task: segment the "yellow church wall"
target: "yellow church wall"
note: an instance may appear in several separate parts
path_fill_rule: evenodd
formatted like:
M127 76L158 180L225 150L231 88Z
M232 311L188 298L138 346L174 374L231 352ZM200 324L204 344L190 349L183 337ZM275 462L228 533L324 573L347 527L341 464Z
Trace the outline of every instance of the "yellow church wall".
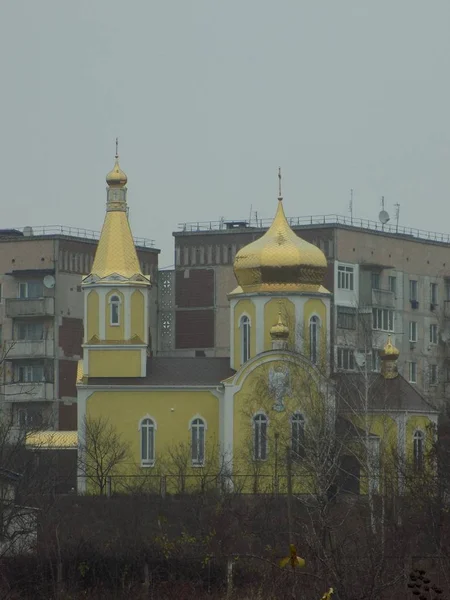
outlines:
M145 337L144 330L144 308L145 306L144 301L144 297L141 291L135 290L131 297L131 338L137 336L143 341Z
M282 321L289 327L290 333L288 342L291 349L295 344L296 323L295 316L295 307L293 303L286 298L276 298L267 302L264 307L264 350L270 350L272 347L272 341L270 335L270 328L278 322L279 311L281 311Z
M128 349L106 350L102 349L89 349L89 377L141 377L141 350Z
M99 337L99 298L98 294L96 290L91 290L87 297L87 313L86 317L87 325L87 338L88 342L93 336Z
M124 298L122 293L115 290L108 293L105 300L106 304L105 309L105 339L109 341L118 341L124 339L124 325L125 311ZM111 325L111 310L110 299L112 295L117 295L121 301L119 312L119 325Z
M242 363L241 358L242 354L241 349L241 329L239 325L241 317L245 314L249 316L251 322L250 337L250 356L253 357L256 353L256 328L262 324L256 323L256 311L253 302L249 299L242 299L237 302L234 311L234 362L233 369L238 370Z
M311 298L304 304L304 352L305 356L310 356L310 343L309 326L311 317L315 315L319 317L321 322L320 327L320 364L324 369L327 362L327 310L326 306L322 300L318 298Z
M179 492L181 469L180 463L185 461L186 491L199 484L202 474L206 479L205 470L209 469L216 475L220 455L218 447L219 441L219 400L209 391L187 391L175 390L114 391L96 391L87 399L86 412L87 418L96 419L106 416L109 424L121 433L123 441L129 444L131 460L118 471L123 475L141 475L141 480L146 477L150 478L164 474L166 478L167 492ZM155 435L155 465L151 467L141 467L139 421L148 414L154 420L157 427ZM205 468L191 467L191 452L189 423L197 415L205 420L207 427L205 434ZM170 454L177 457L175 463Z

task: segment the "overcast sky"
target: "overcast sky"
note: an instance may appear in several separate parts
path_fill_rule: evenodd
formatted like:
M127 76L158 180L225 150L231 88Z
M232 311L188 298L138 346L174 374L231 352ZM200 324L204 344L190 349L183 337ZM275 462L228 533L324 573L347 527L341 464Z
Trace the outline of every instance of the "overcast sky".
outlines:
M1 10L0 154L2 178L2 227L53 224L101 229L105 206L105 175L113 166L115 136L120 136L121 165L128 175L128 195L133 234L154 239L162 251L161 266L173 264L173 232L182 221L248 218L251 205L260 217L272 217L276 207L278 165L282 165L285 208L289 216L348 212L350 189L354 188L354 215L377 219L382 194L391 214L399 202L401 224L450 233L450 35L450 2L446 0L159 0L79 0L75 2L56 0L3 0Z

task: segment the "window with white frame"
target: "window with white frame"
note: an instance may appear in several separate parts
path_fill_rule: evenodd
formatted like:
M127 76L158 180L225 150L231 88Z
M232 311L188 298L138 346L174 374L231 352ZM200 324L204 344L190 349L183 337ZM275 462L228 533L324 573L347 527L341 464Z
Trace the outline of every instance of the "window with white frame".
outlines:
M372 271L371 274L371 279L372 289L378 290L381 289L381 281L380 272L376 271Z
M251 336L250 338L251 328L250 320L247 315L243 315L240 319L241 349L241 360L242 364L248 361L250 357L250 344Z
M396 276L389 276L389 291L394 293L395 295L396 293Z
M319 337L320 321L317 316L312 316L310 320L309 332L310 342L310 359L313 364L317 364L318 360L319 350Z
M19 365L17 368L17 378L18 382L25 383L36 383L45 381L44 369L43 365L35 364L33 365Z
M417 381L417 363L415 362L409 362L409 382L412 383L416 383Z
M394 332L394 311L389 309L377 308L372 308L373 325L373 329L383 331L390 332Z
M110 298L110 325L115 326L120 325L120 304L121 304L119 296L113 294Z
M355 370L354 350L349 348L341 347L337 347L337 365L338 369L343 370Z
M192 420L190 425L191 433L191 458L193 466L200 466L204 465L205 457L205 430L206 428L204 420L200 418L196 418Z
M436 283L430 283L430 302L433 306L438 304L438 284Z
M356 308L339 306L337 308L337 327L339 328L352 330L356 329Z
M409 341L412 342L417 342L417 322L413 321L410 321L409 324Z
M305 423L303 415L297 412L292 415L291 420L291 447L293 458L297 459L304 456L304 450L305 452L304 443Z
M141 447L141 466L153 466L155 462L155 437L156 425L154 420L150 417L146 417L141 420L139 428L140 429Z
M430 327L430 343L433 344L437 344L438 342L438 328L437 324L431 324Z
M450 278L446 278L444 282L445 288L445 299L446 301L450 301Z
M26 282L19 282L19 298L24 299L42 298L44 294L44 289L42 281L30 281Z
M429 365L429 381L430 385L437 385L438 383L438 368L437 364L433 364Z
M268 426L268 420L266 415L262 413L259 413L253 417L254 439L254 460L266 460L267 458L268 446L267 442Z
M43 323L28 321L20 321L15 324L15 339L23 341L24 340L29 340L33 341L40 340L44 339L44 325Z
M414 432L413 439L413 463L415 471L422 471L424 463L424 439L425 437L423 431L418 430Z
M409 282L410 301L418 301L418 281L416 280L411 279Z
M354 290L354 268L349 266L339 265L338 268L338 289L350 290L350 291Z
M372 352L372 371L377 372L381 371L381 361L379 351L379 349L373 347Z
M40 410L34 407L19 407L16 412L17 422L17 426L22 429L28 429L37 428L41 427L43 422L42 413Z

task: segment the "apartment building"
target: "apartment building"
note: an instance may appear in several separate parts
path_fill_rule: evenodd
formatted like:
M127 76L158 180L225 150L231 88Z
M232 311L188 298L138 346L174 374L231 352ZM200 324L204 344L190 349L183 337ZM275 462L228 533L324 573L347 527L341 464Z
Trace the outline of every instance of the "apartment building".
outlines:
M81 357L83 333L83 295L81 289L81 276L89 272L97 245L98 233L87 230L56 226L0 230L0 330L2 346L1 397L2 409L10 414L14 428L40 428L60 430L77 430L76 377L77 361ZM159 253L151 240L135 239L143 273L150 274L154 283L149 319L151 338L156 345L157 331L156 283Z
M378 349L387 332L391 333L393 341L401 352L399 367L403 375L431 398L438 400L450 394L450 236L335 215L316 217L290 218L290 225L303 238L321 248L327 256L328 268L325 285L333 294L332 355L331 360L335 370L354 370L365 366L378 371ZM239 249L262 235L267 230L268 222L223 221L181 224L175 234L175 269L160 273L160 290L159 351L165 354L175 354L229 356L228 338L229 314L227 295L236 285L233 270L233 260Z

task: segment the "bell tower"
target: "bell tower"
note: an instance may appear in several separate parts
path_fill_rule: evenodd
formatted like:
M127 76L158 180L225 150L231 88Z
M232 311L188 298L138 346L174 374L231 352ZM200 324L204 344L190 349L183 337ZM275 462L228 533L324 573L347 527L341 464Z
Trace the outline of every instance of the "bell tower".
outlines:
M148 338L148 294L151 283L150 278L142 274L128 219L126 176L119 166L118 143L116 139L116 151L114 168L106 175L107 189L106 213L91 272L82 281L84 296L84 313L83 374L89 377L144 377L146 373Z

